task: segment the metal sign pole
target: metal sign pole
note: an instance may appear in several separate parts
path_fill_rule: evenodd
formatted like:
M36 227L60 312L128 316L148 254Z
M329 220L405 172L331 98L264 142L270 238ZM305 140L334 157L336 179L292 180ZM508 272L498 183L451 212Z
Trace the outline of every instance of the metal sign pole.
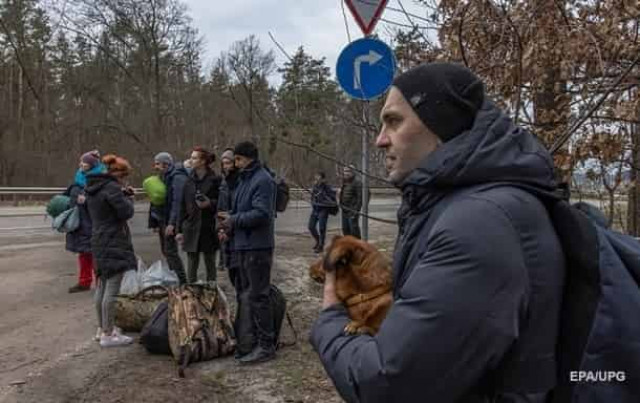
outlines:
M361 234L363 240L368 241L368 216L369 208L368 210L369 202L369 178L367 175L369 172L369 145L367 127L368 117L367 115L368 103L363 102L363 119L362 146L362 170L365 174L365 175L362 175L362 229Z

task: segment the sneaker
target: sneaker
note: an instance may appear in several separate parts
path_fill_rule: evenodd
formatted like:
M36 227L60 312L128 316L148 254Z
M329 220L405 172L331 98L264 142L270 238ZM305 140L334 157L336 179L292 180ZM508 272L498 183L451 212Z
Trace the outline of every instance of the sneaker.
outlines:
M266 362L271 360L275 358L275 348L265 348L261 346L258 346L250 353L238 359L240 364L253 364Z
M89 291L90 290L90 286L85 286L78 284L69 288L68 291L70 293L76 293L80 292Z
M98 327L96 333L95 338L94 336L94 341L99 342L100 342L101 338L104 334L104 333L101 327Z
M133 338L128 336L116 333L115 328L112 335L102 335L100 339L100 347L115 347L127 345L133 343Z

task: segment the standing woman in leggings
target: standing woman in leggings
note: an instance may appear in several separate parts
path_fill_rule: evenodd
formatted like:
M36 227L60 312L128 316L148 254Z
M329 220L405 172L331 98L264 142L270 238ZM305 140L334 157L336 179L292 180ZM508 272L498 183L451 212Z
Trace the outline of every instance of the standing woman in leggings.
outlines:
M132 338L122 334L120 330L114 326L114 311L115 297L119 292L121 283L125 272L136 269L136 259L133 248L130 231L127 221L133 217L134 212L133 189L124 183L131 172L131 166L125 159L112 155L108 155L103 158L103 162L107 168L107 173L89 176L86 189L88 206L93 226L91 244L96 264L95 270L98 281L98 286L95 296L98 324L98 331L96 337L102 347L108 347L124 345L132 343Z

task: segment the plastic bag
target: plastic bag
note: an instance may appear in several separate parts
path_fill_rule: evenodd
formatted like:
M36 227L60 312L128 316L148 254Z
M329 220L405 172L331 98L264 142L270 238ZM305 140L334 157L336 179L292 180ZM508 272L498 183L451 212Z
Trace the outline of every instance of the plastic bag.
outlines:
M142 276L146 270L146 266L141 258L137 257L138 264L137 270L130 270L126 272L123 278L120 289L120 295L135 295L142 289L141 285L142 281Z
M142 276L142 288L146 288L155 285L159 285L168 287L177 286L179 285L179 280L176 274L170 270L167 262L163 260L159 260L154 263L146 270Z
M134 295L138 293L140 289L139 284L139 280L137 271L133 270L129 270L124 274L120 289L120 295Z

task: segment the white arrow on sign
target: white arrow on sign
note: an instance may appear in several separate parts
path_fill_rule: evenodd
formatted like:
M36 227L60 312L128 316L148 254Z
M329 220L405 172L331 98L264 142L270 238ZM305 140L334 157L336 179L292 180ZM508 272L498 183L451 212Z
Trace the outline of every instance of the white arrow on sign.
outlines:
M388 0L344 0L359 26L364 34L369 35L373 30L381 16L387 4Z
M361 90L361 64L364 62L371 64L369 65L374 65L384 57L373 50L370 50L368 54L357 56L354 62L354 89Z

